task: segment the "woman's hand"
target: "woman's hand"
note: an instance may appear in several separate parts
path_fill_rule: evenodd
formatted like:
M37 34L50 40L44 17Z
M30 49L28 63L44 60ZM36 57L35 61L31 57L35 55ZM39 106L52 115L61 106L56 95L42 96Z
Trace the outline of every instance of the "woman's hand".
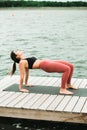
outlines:
M21 92L25 92L28 93L29 91L29 90L21 88L20 90Z

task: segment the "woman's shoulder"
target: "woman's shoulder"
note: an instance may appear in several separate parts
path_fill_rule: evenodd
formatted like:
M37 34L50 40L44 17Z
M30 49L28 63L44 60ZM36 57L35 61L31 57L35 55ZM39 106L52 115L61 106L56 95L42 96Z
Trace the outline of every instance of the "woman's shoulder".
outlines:
M18 64L25 64L27 61L27 59L23 59L19 61L21 62Z

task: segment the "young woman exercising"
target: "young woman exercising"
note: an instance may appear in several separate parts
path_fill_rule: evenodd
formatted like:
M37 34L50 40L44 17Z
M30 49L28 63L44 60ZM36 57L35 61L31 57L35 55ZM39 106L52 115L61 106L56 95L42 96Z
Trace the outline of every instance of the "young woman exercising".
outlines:
M74 68L73 64L70 63L65 61L57 60L39 60L35 57L25 58L24 57L23 53L20 51L12 51L10 55L12 60L14 61L13 66L11 73L11 75L13 75L16 69L16 63L20 64L19 65L20 75L20 79L19 90L23 92L29 92L28 90L23 88L24 77L25 75L25 84L26 86L30 86L30 84L28 84L29 70L30 69L41 69L49 73L53 73L54 72L59 73L63 73L61 81L60 94L73 94L73 92L68 91L67 88L77 89L78 88L72 85L71 84L71 80Z

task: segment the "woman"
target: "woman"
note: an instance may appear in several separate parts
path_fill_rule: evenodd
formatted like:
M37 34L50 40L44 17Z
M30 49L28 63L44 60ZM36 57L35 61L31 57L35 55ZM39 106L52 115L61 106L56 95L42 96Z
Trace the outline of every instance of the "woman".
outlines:
M37 60L37 58L33 57L28 58L24 58L24 56L22 52L20 51L12 51L10 55L12 60L14 61L13 67L12 70L11 75L13 75L16 69L16 63L20 64L19 65L20 75L20 79L19 90L23 92L29 92L28 90L23 88L24 77L25 75L25 85L27 86L31 86L28 84L29 70L30 69L41 69L49 73L55 72L59 73L63 73L61 81L61 85L60 92L58 93L63 94L70 94L70 95L74 93L69 91L68 92L67 88L77 89L76 87L71 85L71 80L74 68L74 66L70 63L64 61L54 60Z

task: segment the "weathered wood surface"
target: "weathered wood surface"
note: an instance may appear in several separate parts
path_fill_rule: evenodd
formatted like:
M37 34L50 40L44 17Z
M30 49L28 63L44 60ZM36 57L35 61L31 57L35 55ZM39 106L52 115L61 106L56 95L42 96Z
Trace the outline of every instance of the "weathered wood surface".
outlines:
M84 123L86 123L87 125L87 97L72 96L66 95L56 95L44 94L28 93L16 92L12 92L2 91L6 88L11 85L15 83L19 83L19 76L14 76L12 77L8 76L6 77L0 81L0 116L9 117L23 118L30 119L45 120L69 122ZM49 85L57 87L60 86L61 82L61 79L59 78L47 77L30 77L29 79L29 83L35 85L42 85L49 86ZM77 79L73 78L71 83L80 88L87 88L87 79Z

